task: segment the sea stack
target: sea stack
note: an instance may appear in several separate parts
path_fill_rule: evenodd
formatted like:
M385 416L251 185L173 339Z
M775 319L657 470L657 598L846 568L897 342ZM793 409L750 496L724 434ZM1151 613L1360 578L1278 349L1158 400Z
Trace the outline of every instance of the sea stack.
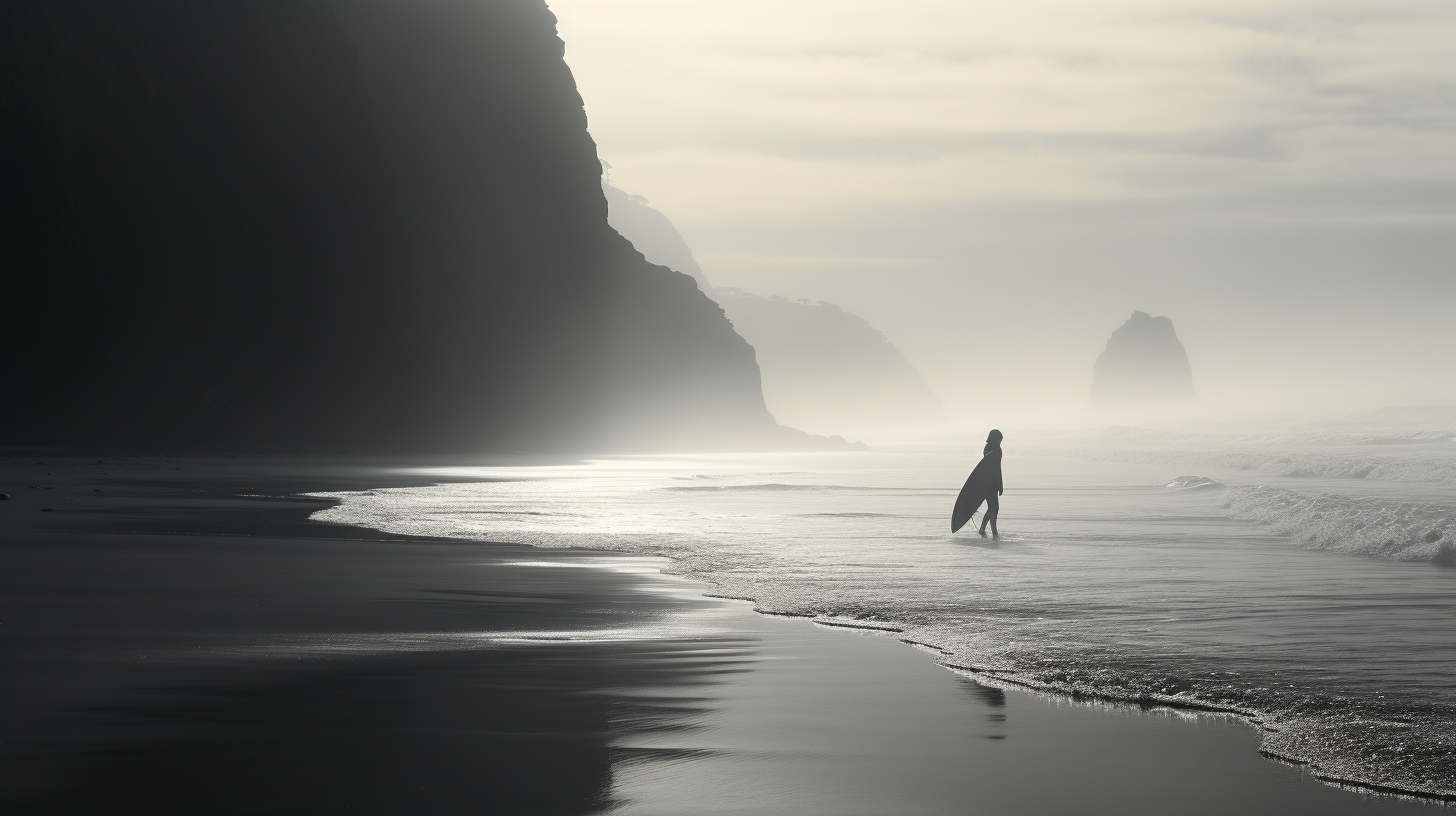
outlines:
M1099 413L1146 413L1192 405L1198 400L1192 384L1191 369L1184 345L1178 340L1172 320L1164 316L1154 317L1141 311L1134 311L1131 317L1111 335L1104 351L1094 364L1094 377L1090 400L1092 409Z

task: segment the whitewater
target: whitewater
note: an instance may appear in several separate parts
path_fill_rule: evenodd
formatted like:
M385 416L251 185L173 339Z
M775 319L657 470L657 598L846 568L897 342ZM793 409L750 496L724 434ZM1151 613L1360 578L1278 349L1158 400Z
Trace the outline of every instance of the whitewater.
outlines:
M1007 434L999 540L949 532L949 512L961 483L979 458L979 441L856 452L610 457L552 466L425 469L439 485L329 494L341 503L314 518L401 533L662 555L673 559L672 572L706 581L711 595L752 600L760 611L874 629L938 650L943 663L993 679L1079 696L1236 712L1260 726L1268 756L1308 764L1320 778L1389 790L1456 798L1456 442L1438 432L1397 437L1208 435L1195 439L1132 428L1094 432Z

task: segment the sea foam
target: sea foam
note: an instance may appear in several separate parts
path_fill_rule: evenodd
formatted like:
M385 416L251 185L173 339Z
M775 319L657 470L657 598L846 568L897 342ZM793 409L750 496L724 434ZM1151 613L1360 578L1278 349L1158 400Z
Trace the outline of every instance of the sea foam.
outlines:
M1312 494L1271 486L1237 485L1229 487L1221 505L1235 517L1267 523L1274 531L1310 548L1357 553L1396 559L1456 564L1456 508L1327 493Z

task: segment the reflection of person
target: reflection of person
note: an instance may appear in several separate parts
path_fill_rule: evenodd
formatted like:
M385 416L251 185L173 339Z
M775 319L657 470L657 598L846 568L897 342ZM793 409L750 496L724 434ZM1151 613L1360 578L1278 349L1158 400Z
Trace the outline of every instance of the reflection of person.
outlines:
M995 492L988 495L985 513L979 531L982 536L986 536L986 528L989 523L993 536L1000 538L997 526L997 517L999 510L999 495L1005 492L1001 468L1002 451L1000 446L1003 436L999 430L993 429L989 432L982 460L994 470L994 482Z

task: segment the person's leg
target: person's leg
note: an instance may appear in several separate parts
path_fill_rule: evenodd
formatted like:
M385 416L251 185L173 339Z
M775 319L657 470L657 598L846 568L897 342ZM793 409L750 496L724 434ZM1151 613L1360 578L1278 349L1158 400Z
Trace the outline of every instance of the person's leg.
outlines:
M989 524L993 537L999 537L999 532L997 528L997 518L999 511L999 500L997 496L993 495L988 498L986 511L981 528L981 532L984 536L985 527Z

